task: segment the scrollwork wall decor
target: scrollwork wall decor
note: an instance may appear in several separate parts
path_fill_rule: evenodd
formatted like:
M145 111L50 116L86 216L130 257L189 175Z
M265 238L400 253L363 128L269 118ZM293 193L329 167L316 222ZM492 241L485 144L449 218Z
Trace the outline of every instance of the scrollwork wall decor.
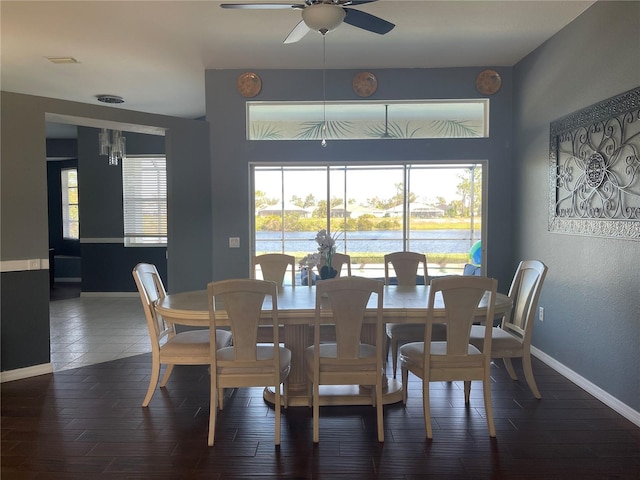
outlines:
M549 232L622 238L640 240L640 87L574 113L550 124L550 181Z

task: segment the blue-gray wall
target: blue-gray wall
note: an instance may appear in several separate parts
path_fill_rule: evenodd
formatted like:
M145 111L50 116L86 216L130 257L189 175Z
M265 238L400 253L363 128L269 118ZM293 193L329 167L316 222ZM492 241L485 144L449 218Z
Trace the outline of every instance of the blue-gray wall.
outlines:
M640 85L640 2L598 2L555 36L514 67L514 157L517 167L514 182L516 206L513 219L516 230L516 258L539 258L550 267L540 301L545 310L544 322L536 321L533 343L537 348L635 410L640 410L640 241L548 233L549 177L549 123L559 118Z

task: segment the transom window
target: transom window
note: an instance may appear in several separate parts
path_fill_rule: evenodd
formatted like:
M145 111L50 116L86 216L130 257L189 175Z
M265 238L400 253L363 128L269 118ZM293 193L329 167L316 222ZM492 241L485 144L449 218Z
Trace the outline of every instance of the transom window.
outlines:
M483 185L485 162L454 164L448 162L439 164L347 165L252 165L254 205L253 254L286 253L295 256L298 262L308 254L316 252L315 234L324 228L336 238L337 252L350 254L353 275L380 277L384 275L383 254L398 251L416 251L427 255L430 275L460 274L467 263L480 264L483 217Z
M247 140L316 140L322 138L322 128L326 120L325 139L445 138L488 137L489 99L472 99L465 100L378 101L338 102L247 102Z

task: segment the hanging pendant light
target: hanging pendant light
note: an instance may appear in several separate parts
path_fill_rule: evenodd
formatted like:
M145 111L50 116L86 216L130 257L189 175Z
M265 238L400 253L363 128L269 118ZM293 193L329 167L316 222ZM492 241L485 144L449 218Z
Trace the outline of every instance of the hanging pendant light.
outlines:
M326 134L326 47L325 43L326 37L326 32L322 34L323 44L323 115L322 134L321 147L327 147Z
M109 166L118 166L126 156L126 138L122 136L122 132L119 130L110 130L103 128L99 134L99 156L107 156Z

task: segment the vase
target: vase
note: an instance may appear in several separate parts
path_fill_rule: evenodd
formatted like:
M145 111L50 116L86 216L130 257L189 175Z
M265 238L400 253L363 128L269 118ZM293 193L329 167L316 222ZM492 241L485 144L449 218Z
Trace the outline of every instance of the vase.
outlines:
M325 265L320 268L320 277L322 280L336 278L338 271L327 265Z

